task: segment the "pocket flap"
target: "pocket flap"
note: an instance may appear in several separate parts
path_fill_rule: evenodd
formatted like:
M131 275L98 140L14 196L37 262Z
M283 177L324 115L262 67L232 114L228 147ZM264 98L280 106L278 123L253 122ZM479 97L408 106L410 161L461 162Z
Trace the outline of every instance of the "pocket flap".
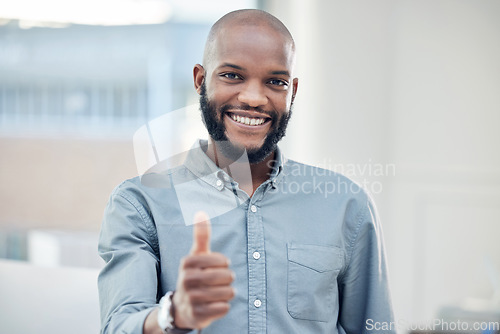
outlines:
M333 271L340 271L343 265L343 252L339 247L329 246L309 245L292 243L288 245L288 260L290 261L309 268L318 272Z

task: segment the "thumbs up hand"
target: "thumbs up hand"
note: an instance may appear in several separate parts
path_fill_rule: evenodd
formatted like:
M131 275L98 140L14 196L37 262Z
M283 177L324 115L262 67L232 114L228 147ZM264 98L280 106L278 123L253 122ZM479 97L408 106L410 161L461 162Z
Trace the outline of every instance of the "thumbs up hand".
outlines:
M211 226L208 216L203 212L198 212L195 216L193 230L193 243L190 253L181 260L176 290L173 297L173 302L175 310L174 319L176 327L198 329L206 327L219 318L223 317L229 310L229 301L234 297L235 292L231 285L235 275L229 268L229 259L222 254L210 251L210 242Z

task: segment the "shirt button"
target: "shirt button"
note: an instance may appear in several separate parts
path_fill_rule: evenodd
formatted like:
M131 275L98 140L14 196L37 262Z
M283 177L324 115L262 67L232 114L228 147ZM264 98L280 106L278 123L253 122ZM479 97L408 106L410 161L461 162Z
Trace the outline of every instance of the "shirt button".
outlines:
M253 258L257 260L260 259L260 255L261 256L259 252L255 251L253 254Z
M254 306L258 308L262 305L262 302L258 299L257 298L254 302Z
M254 205L252 205L251 208L250 208L253 213L255 213L257 211L257 207Z
M226 175L224 175L223 178L226 182L229 182L229 177Z
M216 184L219 188L222 184L222 182L219 178L216 182Z

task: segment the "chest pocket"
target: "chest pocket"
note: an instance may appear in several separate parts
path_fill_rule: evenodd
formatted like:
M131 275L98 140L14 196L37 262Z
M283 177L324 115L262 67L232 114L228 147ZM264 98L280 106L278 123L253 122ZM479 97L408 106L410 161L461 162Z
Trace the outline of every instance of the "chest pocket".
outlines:
M300 319L326 322L335 318L335 314L338 303L338 291L336 279L343 265L344 261L343 253L341 249L337 247L297 244L288 244L287 303L288 312L293 318Z

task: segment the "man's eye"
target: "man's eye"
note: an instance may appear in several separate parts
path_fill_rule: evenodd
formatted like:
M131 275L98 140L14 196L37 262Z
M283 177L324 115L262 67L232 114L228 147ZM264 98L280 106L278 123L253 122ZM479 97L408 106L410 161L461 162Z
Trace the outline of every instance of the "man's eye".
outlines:
M286 81L278 79L273 79L269 81L269 84L277 86L282 86L283 88L288 86L288 83Z
M238 75L234 73L225 73L221 75L223 76L223 77L234 80L236 79L240 79L242 78Z

